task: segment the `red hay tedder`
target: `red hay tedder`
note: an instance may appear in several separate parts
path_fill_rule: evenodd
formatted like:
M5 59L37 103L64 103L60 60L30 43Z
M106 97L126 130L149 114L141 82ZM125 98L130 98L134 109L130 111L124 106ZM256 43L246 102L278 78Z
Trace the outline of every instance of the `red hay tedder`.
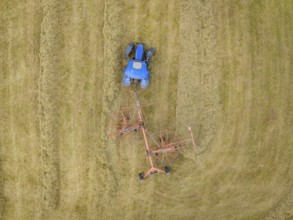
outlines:
M142 172L138 174L140 182L141 181L151 174L160 173L170 174L170 161L177 158L179 153L184 147L187 143L191 143L195 148L195 143L192 131L190 127L189 128L191 138L182 140L174 133L170 132L166 130L161 130L151 135L146 128L141 106L138 94L136 90L132 91L135 95L135 109L131 108L124 108L117 114L112 117L112 123L109 123L109 136L117 136L121 137L132 133L138 133L142 135L144 141L146 156L149 162L150 168L146 173ZM159 162L163 167L162 169L156 166ZM155 144L149 144L150 142ZM169 166L164 165L168 164Z

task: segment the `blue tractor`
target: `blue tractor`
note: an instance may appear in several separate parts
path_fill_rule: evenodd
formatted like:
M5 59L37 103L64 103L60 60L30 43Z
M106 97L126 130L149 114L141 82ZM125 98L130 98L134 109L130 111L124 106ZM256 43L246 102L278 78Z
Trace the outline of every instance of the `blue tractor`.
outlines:
M141 87L141 88L145 89L149 86L150 74L148 67L150 59L156 50L153 48L150 49L146 52L144 49L144 45L140 43L139 44L131 43L130 43L125 50L125 56L128 60L128 63L124 71L122 82L123 86L130 86L132 82L139 82Z

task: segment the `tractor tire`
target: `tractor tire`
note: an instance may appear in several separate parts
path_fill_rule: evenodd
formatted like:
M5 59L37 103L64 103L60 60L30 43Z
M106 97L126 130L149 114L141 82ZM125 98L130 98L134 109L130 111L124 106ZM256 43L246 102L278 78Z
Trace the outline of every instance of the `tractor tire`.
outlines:
M164 168L166 175L170 175L170 171L171 171L169 166L165 166Z
M130 43L125 50L125 58L129 58L129 55L133 52L135 44L134 43Z
M144 173L143 172L138 174L140 182L142 182L144 179Z
M152 48L148 50L146 54L146 62L148 63L151 58L155 52L155 50L156 49Z

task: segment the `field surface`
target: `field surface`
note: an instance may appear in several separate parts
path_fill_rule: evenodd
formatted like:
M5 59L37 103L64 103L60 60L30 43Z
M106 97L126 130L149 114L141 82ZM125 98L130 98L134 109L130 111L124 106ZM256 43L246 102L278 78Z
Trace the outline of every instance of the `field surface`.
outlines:
M201 219L205 220L224 219L293 219L293 70L292 66L293 48L293 2L289 0L213 0L152 0L148 1L132 0L42 0L2 0L0 6L0 219L53 219L164 219L172 220ZM130 41L144 42L146 46L156 48L156 53L150 65L151 73L151 83L149 89L140 92L142 103L156 103L145 109L151 133L163 127L188 136L187 125L193 129L197 147L184 152L180 161L173 164L171 176L155 175L140 184L137 174L148 169L144 147L140 139L108 140L107 129L111 114L121 107L133 103L128 89L121 86L121 78L124 64L123 50Z

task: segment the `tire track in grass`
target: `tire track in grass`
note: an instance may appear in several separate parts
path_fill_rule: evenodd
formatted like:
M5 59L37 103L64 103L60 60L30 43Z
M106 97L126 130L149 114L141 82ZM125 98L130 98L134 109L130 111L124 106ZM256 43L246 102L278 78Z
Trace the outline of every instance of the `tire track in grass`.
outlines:
M0 218L15 219L38 217L40 212L36 207L40 207L39 204L40 199L38 179L39 170L38 169L39 162L38 124L37 116L38 116L36 99L37 95L37 80L39 72L38 60L40 15L39 4L33 1L17 2L10 1L1 3L1 78L2 86L0 91L1 95L1 99L5 100L1 106L0 116L1 130L0 134L1 156L1 174L3 191L0 192L0 200L4 202L0 212Z
M4 215L6 210L5 209L5 205L4 188L4 177L3 164L2 160L3 162L2 154L3 156L3 151L2 149L4 145L5 147L5 141L1 139L0 146L0 151L1 155L0 162L0 177L1 175L0 182L0 219L2 219ZM2 120L0 124L2 128L4 128L4 123L3 125L4 120ZM3 129L2 130L1 128L1 133L4 134ZM3 115L1 114L0 114L1 117Z
M83 100L81 88L85 73L82 72L82 56L83 42L81 38L82 34L86 34L86 29L82 31L82 24L83 14L82 1L73 0L75 1L68 1L63 5L65 18L62 29L64 33L64 43L65 48L63 58L65 65L68 69L62 70L67 72L60 88L64 101L64 111L63 108L63 104L60 108L60 112L61 118L67 119L61 125L68 128L61 135L64 137L60 141L60 155L62 159L60 163L62 179L61 188L62 209L67 210L66 215L62 215L66 218L84 218L82 211L83 211L83 207L81 203L81 192L82 194L81 181L79 178L79 174L81 167L79 156L86 151L86 147L84 143L81 143L81 137L84 121L80 121L80 117L83 112L81 104ZM70 53L69 57L65 56ZM83 150L79 152L80 149L84 149Z
M276 107L282 111L284 97L275 99L275 91L283 96L284 90L280 90L282 84L285 89L287 84L281 83L283 69L278 61L282 54L276 56L270 49L268 45L275 41L274 35L270 30L275 26L273 21L266 22L264 18L274 13L271 6L263 10L263 5L253 5L249 8L242 8L241 4L230 5L228 1L222 5L217 7L221 15L217 27L224 32L219 34L219 39L225 39L219 48L223 65L222 69L221 90L226 91L220 95L223 103L222 115L225 134L219 135L223 139L213 148L220 152L215 158L222 157L214 168L208 171L207 176L214 176L217 172L214 182L221 182L234 187L233 194L238 194L237 199L230 194L220 193L221 207L234 207L234 209L224 212L220 209L214 208L211 215L227 218L233 215L242 218L253 217L259 219L262 213L275 198L284 188L277 179L286 171L282 163L278 172L274 171L275 167L274 162L280 156L281 146L276 148L275 145L284 143L278 130L279 122L275 121L268 126L264 122L266 115ZM276 67L280 71L277 78L273 71ZM265 197L266 203L260 203L261 197ZM220 169L229 166L228 170ZM269 190L270 186L275 190ZM249 190L244 190L247 186ZM275 183L277 187L273 187Z
M6 127L5 127L8 123L8 121L6 115L7 114L4 109L6 108L6 103L2 103L1 104L2 108L0 108L0 130L1 134L0 143L0 219L2 219L4 214L5 214L6 208L5 210L6 203L5 205L4 186L4 172L3 168L4 152L3 148L8 145L8 138L6 134L7 134ZM0 57L1 61L1 72L5 72L5 69L7 69L7 67L4 62L4 50L5 49L1 49ZM4 97L8 96L8 89L6 88L1 88L1 97ZM5 23L4 22L2 18L2 12L1 15L1 24L0 28L1 32L0 31L0 36L4 38L4 34L1 31L5 29L1 26ZM0 48L4 48L4 41L2 38L0 42ZM5 77L4 75L1 75L1 79L2 83L4 81ZM2 7L0 10L3 11ZM6 136L7 138L3 138L3 136L5 137ZM1 102L2 102L2 98L1 98Z
M96 58L96 44L88 29L90 25L95 25L95 23L87 20L93 13L93 9L97 14L100 8L96 8L94 4L88 3L89 9L85 11L84 1L62 1L62 16L61 25L62 33L60 53L60 68L59 97L60 97L58 109L59 115L59 137L62 137L59 142L60 148L60 176L61 180L60 189L61 187L60 196L62 202L58 212L54 213L56 216L52 215L51 219L59 218L86 219L88 218L89 210L95 211L94 203L89 195L95 196L93 190L88 188L90 177L94 178L96 173L93 165L95 155L93 142L97 120L93 111L96 101L88 102L88 91L99 94L101 93L95 89L96 78L97 73L91 69L97 65L94 59ZM92 53L89 58L89 44L91 44ZM92 185L96 186L96 179ZM96 94L90 97L96 98ZM87 204L87 200L92 201ZM93 117L89 120L90 115ZM95 20L98 22L103 20Z
M100 150L101 122L103 89L104 63L103 51L104 53L104 41L103 32L104 20L102 19L104 15L104 0L87 2L88 1L69 0L62 3L63 12L62 27L63 32L62 45L62 61L60 65L62 70L62 80L60 84L60 119L63 119L60 123L60 156L63 159L60 161L61 177L61 197L62 203L58 211L52 217L52 219L60 218L71 219L96 219L98 215L100 218L105 219L105 198L101 198L107 193L107 174L102 169L106 170L108 164L103 160L106 153L106 145Z
M167 110L167 114L165 115L167 122L167 129L176 131L176 113L177 93L177 89L179 69L179 58L180 54L179 39L179 28L180 14L179 1L173 1L168 1L168 8L167 21L168 19L167 28L167 40L166 44L167 54L167 59L165 59L169 62L165 64L167 69L168 85L166 93L164 99L168 100Z
M41 25L40 61L40 67L41 69L39 83L39 109L40 137L42 154L42 177L43 197L44 209L54 209L59 206L60 192L60 178L58 132L58 103L56 97L58 97L58 85L59 50L60 44L59 40L60 36L60 2L52 0L42 0L43 18Z
M217 94L218 88L218 81L217 77L218 73L216 63L215 47L216 47L215 25L215 21L213 17L213 1L204 1L200 2L192 1L182 1L180 4L180 53L179 64L180 66L178 80L178 90L176 116L177 127L181 128L187 125L191 126L197 140L197 144L203 149L211 144L216 130L217 122L218 101L219 99Z
M148 40L150 45L156 49L156 52L153 58L150 66L151 72L151 84L150 88L142 93L142 97L146 103L153 103L153 106L147 108L151 112L147 112L150 119L151 126L154 130L152 132L159 129L167 129L174 130L175 128L176 105L177 93L178 70L179 62L178 63L179 53L179 5L178 1L161 1L159 2L152 2L148 13L149 17L145 17L145 24L147 32L143 36Z
M83 87L84 96L88 94L88 97L84 97L83 104L84 108L83 111L87 117L82 138L82 142L87 149L85 154L83 154L82 162L81 166L83 169L80 174L84 184L81 186L83 190L81 193L82 203L78 199L76 206L81 211L79 219L80 218L96 219L98 215L96 208L98 206L102 203L98 194L101 189L99 186L99 169L101 168L96 165L101 152L97 150L97 144L99 141L101 133L101 115L102 111L101 107L102 105L101 101L103 96L103 90L102 90L104 71L103 72L104 64L104 59L103 55L104 47L104 40L102 31L104 23L104 19L97 19L96 15L99 15L103 17L104 9L104 1L100 0L99 2L92 2L90 5L87 1L83 1L83 15L84 17L81 30L82 34L85 29L87 34L83 34L83 41L84 46L82 51L83 57L83 64L82 71L86 73L87 77L84 79L86 82ZM87 213L82 212L84 206L87 206Z
M251 173L259 171L254 167L261 166L258 177L262 177L262 184L265 186L270 186L271 189L267 188L267 195L274 192L267 200L267 204L262 206L255 206L253 209L265 211L283 196L288 186L288 171L293 165L286 163L292 156L292 151L288 150L288 145L292 144L292 139L287 139L293 131L285 121L290 120L290 114L287 114L287 109L290 108L290 96L287 95L293 92L290 88L289 52L286 49L290 43L286 38L286 34L289 29L284 27L284 20L286 12L282 6L285 2L273 1L268 3L258 4L255 3L251 4L249 12L250 24L251 47L250 47L253 65L251 71L253 75L253 96L250 102L252 102L252 110L250 116L250 122L249 135L246 142L246 148L250 149L250 157L245 168L248 178ZM286 211L286 205L280 201L279 203L283 208L276 208L277 213L281 214L281 210ZM258 191L265 190L258 181L259 189L255 187ZM266 165L269 161L270 167ZM261 216L261 212L257 215Z
M242 6L236 5L230 6L227 2L222 5L217 5L218 23L217 25L219 42L217 51L219 59L219 67L221 70L220 92L222 107L222 118L223 132L219 137L217 144L213 147L213 152L220 151L219 155L211 157L214 160L221 155L221 159L217 161L213 168L208 171L205 176L212 179L215 182L220 182L220 185L230 185L235 187L233 194L238 194L237 200L234 196L225 195L222 191L226 188L219 185L219 195L215 194L214 200L209 206L213 206L218 199L221 198L221 207L235 207L227 212L222 212L220 208L213 209L211 216L219 216L222 218L228 218L231 216L239 216L240 219L244 217L239 215L240 213L247 214L240 211L243 207L248 208L244 202L237 207L236 200L245 201L245 197L241 198L241 196L246 196L251 193L253 186L248 192L245 186L238 183L239 177L236 170L243 166L247 166L243 156L245 153L244 142L247 137L249 128L249 118L245 116L251 113L251 94L253 93L251 81L252 77L252 73L248 67L251 67L250 49L247 45L250 41L249 30L249 24L246 18L247 14L245 10L240 10ZM258 65L251 65L258 68L259 73L262 73L262 67ZM241 194L239 189L243 189L246 193ZM208 189L205 194L207 194L213 189ZM229 167L232 169L228 171L224 167Z
M1 86L0 89L1 104L0 113L0 169L0 219L3 219L6 211L6 204L4 192L4 180L5 182L3 165L4 157L4 147L9 145L7 127L9 121L7 115L7 111L4 109L8 108L7 103L9 102L5 100L5 97L9 97L9 89L5 86ZM0 49L1 47L0 54L0 71L1 71L0 75L1 85L3 85L7 80L7 74L5 74L8 70L8 66L6 62L5 63L5 59L7 52L7 48L5 45L7 44L5 38L7 38L6 34L7 30L7 22L5 16L4 10L8 11L6 4L1 4L0 7L1 14L0 15Z
M292 47L292 22L292 7L293 5L286 1L274 1L266 5L266 10L271 9L269 14L267 11L265 22L274 28L270 28L270 40L276 40L274 47L276 53L274 57L266 60L268 61L272 72L276 74L274 71L278 70L277 76L271 77L268 80L267 84L272 87L271 82L277 78L278 80L277 90L273 88L271 96L275 99L275 114L271 114L267 117L270 122L279 123L278 127L272 126L275 130L279 132L276 145L279 147L273 146L276 150L271 152L272 161L278 165L274 175L280 179L284 177L289 180L284 184L288 185L288 189L280 200L276 202L270 211L262 218L266 220L279 219L291 219L293 216L293 165L292 160L293 152L292 148L293 142L292 134L293 130L292 124L293 118L292 112L293 102L292 82L293 84L292 70L290 62L290 57L292 57L292 53L290 50ZM268 145L273 141L276 132L266 136L266 141ZM285 170L285 158L288 157L290 162ZM276 188L281 188L282 184L276 183ZM278 67L271 66L273 62ZM276 120L279 116L280 120ZM266 44L271 46L271 43Z
M1 138L0 143L0 152L1 156L0 161L0 219L2 219L4 215L6 210L5 209L5 204L4 187L4 176L3 165L3 161L4 159L2 158L3 152L2 148L6 145L5 141ZM4 120L1 120L0 124L2 129L1 128L1 133L4 134L6 133L3 130L5 124L6 124ZM0 116L2 116L2 112L1 111ZM4 94L3 92L2 94Z
M293 209L292 211L293 203L293 191L292 187L291 187L285 196L281 201L277 203L276 207L269 211L263 219L266 220L271 220L288 219L288 220L292 218L293 214Z
M114 166L118 166L115 163L117 159L117 154L116 145L109 143L106 131L108 119L110 116L111 108L118 95L120 88L120 77L118 81L117 74L122 73L122 59L121 52L125 48L121 41L122 35L124 30L123 27L123 20L122 20L124 4L123 2L117 2L113 0L105 1L103 34L104 38L104 65L103 91L102 103L101 126L101 138L97 150L99 157L96 165L99 167L99 172L98 177L101 185L100 198L102 209L100 210L108 210L108 206L111 206L111 197L115 195L117 191L117 178L114 174ZM105 218L111 216L114 214L109 211L105 213Z
M20 110L13 116L16 118L17 126L16 124L17 131L18 161L19 170L17 175L21 178L19 186L20 188L20 198L17 200L21 209L18 214L19 218L41 218L42 213L40 201L42 197L40 182L40 169L39 165L41 162L40 154L41 150L40 149L38 109L38 85L40 69L39 55L41 22L42 17L41 4L39 1L31 0L26 0L21 8L23 18L20 21L19 27L23 32L23 39L22 44L24 56L20 55L21 59L15 57L20 64L20 69L24 77L21 81L19 90L15 89L20 94L16 97L23 97L19 101ZM26 63L23 68L22 62Z

